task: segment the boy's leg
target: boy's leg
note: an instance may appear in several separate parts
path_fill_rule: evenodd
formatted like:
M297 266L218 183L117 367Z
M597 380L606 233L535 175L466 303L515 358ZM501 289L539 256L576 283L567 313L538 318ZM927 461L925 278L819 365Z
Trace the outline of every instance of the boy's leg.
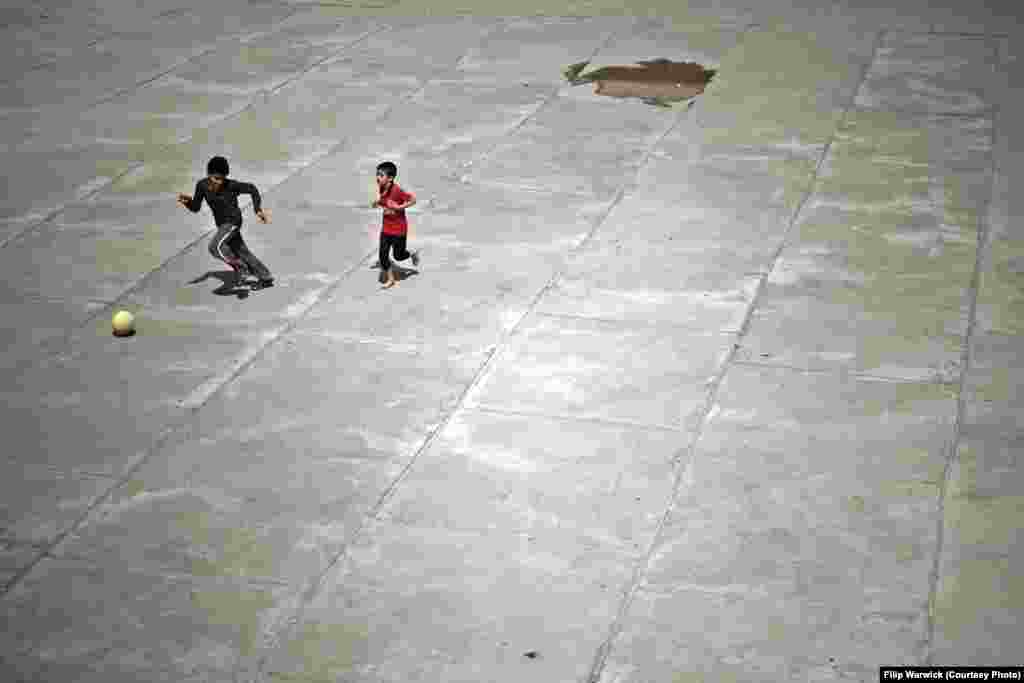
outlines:
M379 282L383 284L388 281L388 276L391 266L389 255L392 246L391 241L392 236L382 232L380 235L379 248L379 263L380 267Z
M407 235L402 235L397 237L394 252L394 259L397 261L402 261L411 258L413 266L415 267L419 265L419 257L418 252L414 252L410 253L407 248Z
M254 255L248 247L243 238L239 230L236 237L229 238L233 250L238 256L241 261L250 272L257 277L261 284L265 284L273 281L272 275L268 268Z
M229 235L225 241L225 245L233 258L232 264L236 271L238 285L244 284L247 276L252 274L248 265L241 255L240 250L245 244L241 236L241 227L236 227L234 231Z
M418 267L420 262L419 252L417 251L409 252L407 249L407 235L403 235L401 239L401 248L404 253L408 255L411 260L413 267Z
M209 252L214 258L223 262L230 266L235 272L239 279L245 277L240 269L244 266L231 249L231 237L238 232L238 227L231 224L222 224L217 227L216 232L209 244Z
M413 266L416 267L419 265L419 257L418 252L409 252L407 249L407 235L402 235L396 237L393 258L397 261L403 261L411 258Z
M395 261L403 261L407 259L411 256L407 249L407 235L395 235L393 257Z

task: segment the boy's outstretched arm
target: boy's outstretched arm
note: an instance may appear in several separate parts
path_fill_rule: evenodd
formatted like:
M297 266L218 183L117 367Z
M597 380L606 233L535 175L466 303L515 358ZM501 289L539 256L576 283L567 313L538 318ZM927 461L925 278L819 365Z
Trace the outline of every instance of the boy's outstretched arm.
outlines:
M194 195L190 197L184 194L178 194L178 202L187 209L196 214L200 210L204 196L204 182L201 180L197 182Z
M267 218L262 209L261 196L254 183L239 183L238 189L240 193L250 195L252 199L252 204L255 215L264 223L268 222Z

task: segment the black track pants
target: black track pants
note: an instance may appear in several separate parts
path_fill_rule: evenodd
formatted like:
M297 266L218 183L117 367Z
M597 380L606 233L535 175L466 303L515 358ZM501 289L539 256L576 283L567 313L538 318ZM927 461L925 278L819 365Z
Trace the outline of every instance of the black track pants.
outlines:
M236 270L242 265L246 266L251 273L261 280L270 280L272 276L268 268L249 250L242 237L240 227L229 223L218 226L216 233L209 243L209 251L213 257L226 263Z
M386 270L391 267L391 256L393 251L393 259L396 261L403 261L407 259L411 256L407 249L407 235L396 235L386 234L382 232L380 236L379 258L380 268Z

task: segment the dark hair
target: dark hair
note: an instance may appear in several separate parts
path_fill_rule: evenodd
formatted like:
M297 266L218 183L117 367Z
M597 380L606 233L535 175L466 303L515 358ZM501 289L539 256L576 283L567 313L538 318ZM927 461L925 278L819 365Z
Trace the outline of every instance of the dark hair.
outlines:
M227 176L229 173L229 164L226 158L219 156L214 156L209 161L207 165L207 173L210 175L220 175Z
M394 179L397 175L397 167L394 163L389 161L381 162L377 167L377 172L381 172L385 173L389 177Z

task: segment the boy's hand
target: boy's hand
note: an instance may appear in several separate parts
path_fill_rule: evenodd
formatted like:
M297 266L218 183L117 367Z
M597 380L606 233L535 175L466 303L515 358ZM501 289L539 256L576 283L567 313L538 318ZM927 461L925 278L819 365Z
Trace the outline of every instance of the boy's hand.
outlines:
M256 215L262 223L269 223L269 218L265 212L262 208L261 210L255 212Z
M188 195L182 194L178 194L177 198L177 202L183 206L187 206L192 201L192 197Z

